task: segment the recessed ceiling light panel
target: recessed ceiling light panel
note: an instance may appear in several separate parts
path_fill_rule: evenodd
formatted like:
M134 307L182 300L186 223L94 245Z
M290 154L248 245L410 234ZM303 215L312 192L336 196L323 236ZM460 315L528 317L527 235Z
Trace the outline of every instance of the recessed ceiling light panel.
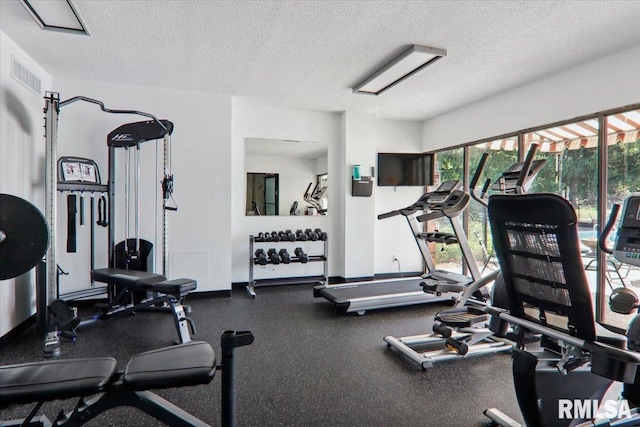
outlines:
M36 21L43 30L57 31L85 35L90 35L79 11L71 0L20 0L23 5Z
M378 95L410 76L441 58L447 54L446 50L437 48L417 45L413 45L393 59L353 88L354 93Z

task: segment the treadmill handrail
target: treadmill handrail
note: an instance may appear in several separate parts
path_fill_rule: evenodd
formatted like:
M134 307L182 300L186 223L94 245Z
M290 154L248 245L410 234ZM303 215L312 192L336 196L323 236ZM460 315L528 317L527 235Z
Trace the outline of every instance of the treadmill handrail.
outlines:
M380 214L377 217L378 220L381 220L396 216L400 215L401 214L400 210L394 210L392 211Z

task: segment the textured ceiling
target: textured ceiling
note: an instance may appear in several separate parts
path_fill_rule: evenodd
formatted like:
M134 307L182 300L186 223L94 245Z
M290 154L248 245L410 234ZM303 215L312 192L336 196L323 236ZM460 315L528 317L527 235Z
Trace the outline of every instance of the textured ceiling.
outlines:
M0 0L0 28L55 77L62 77L176 88L236 95L241 102L298 109L365 112L388 118L423 120L616 51L640 44L640 1L134 1L79 0L75 2L84 16L91 33L90 37L42 31L17 0ZM350 88L411 43L448 49L448 56L377 97L352 94Z

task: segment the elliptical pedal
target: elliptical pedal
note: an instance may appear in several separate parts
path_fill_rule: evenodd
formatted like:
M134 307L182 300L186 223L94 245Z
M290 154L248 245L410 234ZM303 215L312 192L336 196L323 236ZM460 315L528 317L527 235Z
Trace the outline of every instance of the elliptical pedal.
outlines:
M435 320L440 322L445 325L450 327L459 328L470 327L478 323L488 321L488 316L484 311L468 306L464 306L462 307L449 309L438 312L435 316Z

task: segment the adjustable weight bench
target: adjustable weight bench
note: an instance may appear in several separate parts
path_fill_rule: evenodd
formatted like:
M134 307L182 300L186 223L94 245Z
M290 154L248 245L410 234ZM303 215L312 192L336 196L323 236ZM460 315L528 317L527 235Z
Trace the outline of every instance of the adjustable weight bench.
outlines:
M163 423L172 426L207 426L202 421L148 390L161 389L207 384L212 381L216 370L222 370L222 426L235 426L235 407L234 384L235 367L234 354L235 348L251 344L255 337L249 332L226 331L221 335L222 363L216 366L216 354L207 342L195 341L145 352L132 357L123 371L116 371L116 360L109 357L34 362L0 367L0 410L12 404L37 403L24 420L0 421L0 427L17 426L69 426L82 425L108 409L123 406L136 407ZM44 415L36 416L44 402L78 397L78 402L72 411L65 413L61 411L52 424Z
M169 280L164 276L159 274L141 271L112 268L91 270L91 280L107 284L109 289L108 293L109 299L107 303L95 305L101 309L103 313L82 319L72 327L73 330L101 320L105 320L149 308L166 304L172 313L178 336L177 343L186 343L191 341L191 333L195 334L195 326L191 320L186 314L182 303L186 295L197 288L197 282L192 279L181 278ZM149 292L153 293L153 297L145 299L137 303L132 303L132 296L135 291Z

